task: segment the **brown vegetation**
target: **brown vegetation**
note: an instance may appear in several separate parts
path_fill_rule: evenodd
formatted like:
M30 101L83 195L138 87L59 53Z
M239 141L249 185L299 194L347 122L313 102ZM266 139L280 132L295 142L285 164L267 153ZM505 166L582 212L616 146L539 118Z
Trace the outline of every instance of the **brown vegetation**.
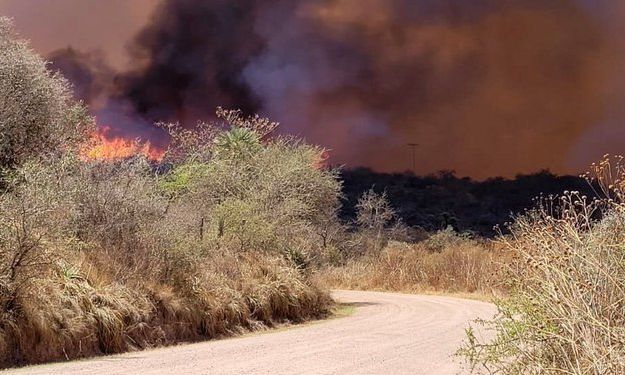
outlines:
M347 261L345 265L323 268L320 278L328 285L335 288L392 291L411 292L429 292L474 293L485 295L500 294L505 288L501 273L502 252L491 243L484 240L480 241L461 236L449 229L434 234L425 240L415 243L390 241L381 251Z
M479 340L469 329L467 345L462 351L476 368L484 369L491 373L514 374L621 374L625 372L625 321L623 312L625 297L625 259L623 255L623 244L625 240L625 170L620 157L615 159L606 159L593 167L588 177L602 187L605 199L593 200L575 192L567 192L560 198L549 199L536 209L517 219L511 228L512 235L504 239L504 243L517 259L508 269L512 287L510 297L498 302L499 314L493 321L482 322L495 331L496 337L492 342Z
M10 74L0 74L0 142L0 285L0 367L125 351L182 341L217 337L284 321L298 321L325 315L331 303L330 296L309 278L309 259L321 246L320 234L336 217L340 187L333 171L318 167L324 151L296 140L283 138L263 139L276 125L258 117L244 118L238 112L219 110L222 123L205 125L195 132L168 126L174 141L163 165L156 167L143 156L111 160L86 160L81 154L81 142L89 142L90 119L77 116L79 106L70 101L65 80L48 72L44 63L22 43L14 40L6 20L0 20L0 69L10 69Z

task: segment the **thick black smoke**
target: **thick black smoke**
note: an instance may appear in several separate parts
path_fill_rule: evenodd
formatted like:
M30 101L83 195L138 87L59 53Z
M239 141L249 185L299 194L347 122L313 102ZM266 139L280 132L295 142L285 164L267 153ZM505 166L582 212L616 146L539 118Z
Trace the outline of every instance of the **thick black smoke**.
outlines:
M131 55L136 64L136 70L122 74L118 79L119 94L129 99L138 113L152 120L190 123L211 117L216 106L239 108L249 113L260 110L260 101L243 79L242 73L252 58L261 53L264 43L254 30L258 1L253 0L233 1L211 1L177 0L164 2L157 10L151 24L139 33L130 48Z
M49 55L48 59L53 67L62 72L64 77L72 83L75 97L90 103L95 102L99 96L107 94L111 81L114 77L114 72L102 61L105 61L101 53L85 53L69 47L68 48L56 51Z

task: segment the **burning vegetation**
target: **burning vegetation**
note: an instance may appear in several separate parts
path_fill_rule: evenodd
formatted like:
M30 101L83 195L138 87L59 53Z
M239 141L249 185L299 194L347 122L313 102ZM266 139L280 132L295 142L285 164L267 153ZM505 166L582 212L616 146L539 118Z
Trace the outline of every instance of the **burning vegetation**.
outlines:
M111 128L95 129L84 108L73 100L67 81L47 70L47 65L22 42L15 39L8 20L0 19L0 249L0 367L120 352L174 343L212 338L287 321L300 321L326 315L331 304L328 293L305 272L314 251L322 249L316 234L335 222L340 186L334 171L315 167L323 150L296 140L277 138L260 142L276 125L259 117L248 118L235 111L222 111L224 126L207 124L195 130L170 127L174 154L167 170L157 170L143 158L130 157L139 154L158 161L164 152L148 143L118 137ZM90 163L84 159L116 160L112 163Z
M111 127L104 126L99 128L91 135L89 140L81 153L84 158L91 160L117 160L124 159L138 155L142 155L153 161L159 161L163 158L165 151L151 145L150 141L144 141L137 139L127 139L123 137L111 135Z

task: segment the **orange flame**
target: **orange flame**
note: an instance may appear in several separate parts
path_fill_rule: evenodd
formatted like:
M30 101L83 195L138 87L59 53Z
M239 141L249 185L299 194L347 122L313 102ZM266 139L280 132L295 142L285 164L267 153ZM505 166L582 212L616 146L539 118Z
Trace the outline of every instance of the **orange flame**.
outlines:
M137 155L143 155L151 160L159 161L163 158L164 150L155 147L148 141L143 142L139 140L117 137L110 135L110 127L99 127L91 136L90 142L83 148L82 156L88 160L118 160L128 158Z

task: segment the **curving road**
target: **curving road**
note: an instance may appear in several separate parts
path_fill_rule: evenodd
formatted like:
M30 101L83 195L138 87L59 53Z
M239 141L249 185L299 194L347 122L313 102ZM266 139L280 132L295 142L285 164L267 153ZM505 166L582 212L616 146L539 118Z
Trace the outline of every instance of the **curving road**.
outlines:
M462 342L465 328L471 320L479 317L488 318L494 314L494 306L482 302L445 297L354 291L335 291L334 296L338 301L355 305L356 311L350 316L275 332L217 341L213 341L71 362L9 370L5 374L159 374L407 374L456 374L462 372L462 366L453 354Z

